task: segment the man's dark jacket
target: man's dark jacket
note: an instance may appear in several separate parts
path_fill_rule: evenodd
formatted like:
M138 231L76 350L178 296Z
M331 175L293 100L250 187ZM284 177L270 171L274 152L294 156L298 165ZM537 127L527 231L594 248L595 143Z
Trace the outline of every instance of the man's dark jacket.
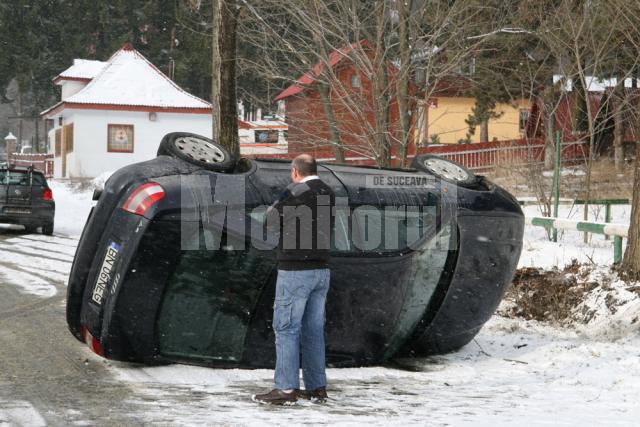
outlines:
M319 179L312 179L305 182L290 184L285 191L269 210L268 214L273 216L277 212L280 217L280 237L278 251L278 268L282 270L303 270L327 268L330 256L330 249L333 224L333 208L335 204L335 196L331 188Z

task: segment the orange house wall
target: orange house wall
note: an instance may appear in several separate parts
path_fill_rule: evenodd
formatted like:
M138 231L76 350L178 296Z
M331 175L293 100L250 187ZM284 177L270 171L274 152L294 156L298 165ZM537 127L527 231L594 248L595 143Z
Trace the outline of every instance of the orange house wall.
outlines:
M375 112L372 95L371 82L360 73L361 88L351 88L351 76L358 71L350 64L335 70L336 75L342 86L332 87L330 97L346 157L374 156ZM289 127L288 134L289 154L309 153L319 158L334 157L334 152L330 144L329 124L318 92L314 87L286 99L287 120ZM400 127L398 105L393 92L388 115L388 128L392 139L400 137ZM343 100L343 89L353 99L351 103ZM391 69L389 87L396 89ZM357 104L358 108L350 108L350 104ZM414 147L410 147L410 152L414 152Z

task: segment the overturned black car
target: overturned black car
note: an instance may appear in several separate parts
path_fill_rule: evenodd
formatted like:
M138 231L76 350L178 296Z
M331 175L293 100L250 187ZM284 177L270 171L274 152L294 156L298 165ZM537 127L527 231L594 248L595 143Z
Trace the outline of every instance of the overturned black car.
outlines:
M275 359L272 314L276 275L274 245L264 230L264 211L290 182L290 161L234 159L224 148L205 138L187 133L172 133L163 138L156 159L122 168L108 180L90 215L77 248L68 286L67 321L72 333L105 358L148 363L185 363L221 367L272 367ZM337 195L331 265L332 279L327 303L326 330L327 359L330 366L355 366L381 363L394 356L424 356L457 350L470 341L494 312L514 274L521 250L524 219L517 201L505 191L453 162L431 156L416 156L410 169L383 169L353 165L320 164L318 173Z

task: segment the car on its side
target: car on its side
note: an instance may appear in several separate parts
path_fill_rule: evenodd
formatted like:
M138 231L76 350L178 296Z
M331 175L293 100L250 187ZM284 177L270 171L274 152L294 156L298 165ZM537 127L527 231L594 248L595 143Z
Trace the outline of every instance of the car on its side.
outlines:
M88 218L76 252L68 283L67 322L71 332L105 358L154 364L173 362L222 367L272 367L274 362L274 336L271 324L277 270L273 244L264 232L264 207L272 204L290 182L290 160L234 159L223 147L206 138L188 133L166 134L155 159L122 168L109 178ZM468 343L493 313L514 276L522 245L524 218L517 201L505 191L453 162L430 156L418 156L412 169L384 169L351 165L319 164L319 176L333 188L337 198L331 263L332 279L326 309L327 360L331 366L357 366L381 363L394 356L423 356L453 351Z
M55 204L52 191L47 182L43 173L30 167L13 167L6 164L0 168L0 223L16 224L24 226L27 232L33 233L40 227L43 234L52 235L54 228Z

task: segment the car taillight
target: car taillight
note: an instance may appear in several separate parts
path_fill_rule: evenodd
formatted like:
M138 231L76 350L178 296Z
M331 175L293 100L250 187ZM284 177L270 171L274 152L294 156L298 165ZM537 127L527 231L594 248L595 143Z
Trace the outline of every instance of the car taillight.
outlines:
M146 211L165 196L165 193L162 187L156 183L146 183L134 190L124 204L123 209L128 212L138 215L144 215Z
M92 336L87 327L84 324L82 327L82 331L85 342L93 352L101 356L105 356L104 355L100 342Z
M43 200L50 201L54 200L53 199L53 194L51 189L47 188L45 189L44 190L42 196Z

